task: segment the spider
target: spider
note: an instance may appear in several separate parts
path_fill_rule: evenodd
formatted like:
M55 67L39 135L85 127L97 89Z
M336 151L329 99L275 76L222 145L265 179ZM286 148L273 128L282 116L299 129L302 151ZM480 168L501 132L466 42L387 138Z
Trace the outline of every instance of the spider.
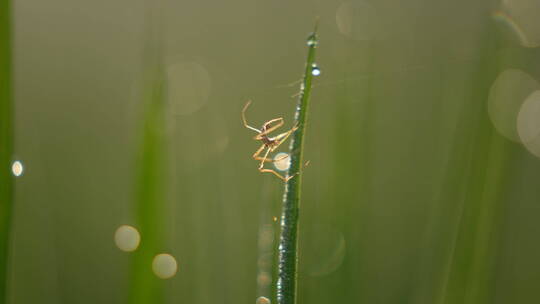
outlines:
M280 157L282 158L272 160L267 158L269 153L275 151L294 131L298 129L298 126L296 125L288 131L280 134L274 137L267 136L272 132L284 125L284 121L282 117L269 120L263 124L260 130L249 125L246 120L245 113L252 101L248 101L242 111L242 119L245 127L259 133L253 138L256 140L260 140L262 143L261 147L251 156L256 160L260 160L260 164L258 168L259 172L266 172L274 174L285 182L294 177L297 173L288 177L284 177L274 170L263 168L265 162L277 162L289 156ZM262 158L260 155L266 147L266 151Z

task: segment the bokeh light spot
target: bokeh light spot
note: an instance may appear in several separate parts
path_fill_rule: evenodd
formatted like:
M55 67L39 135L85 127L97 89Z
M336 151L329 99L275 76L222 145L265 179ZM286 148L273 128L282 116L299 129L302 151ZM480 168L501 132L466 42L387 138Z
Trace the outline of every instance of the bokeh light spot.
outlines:
M271 303L270 299L266 298L268 297L260 296L262 297L258 297L256 301L256 304L269 304Z
M229 137L227 136L222 136L217 139L215 143L216 149L219 154L223 153L225 151L229 144Z
M290 166L290 158L288 154L289 153L281 152L279 153L277 153L274 157L274 166L277 170L284 171L288 170Z
M137 229L131 226L127 225L123 225L118 227L115 233L114 237L116 246L121 250L127 252L131 252L137 249L140 243L140 235Z
M270 246L273 242L274 238L274 229L273 225L269 224L262 226L259 231L259 238L258 242L260 247L266 247Z
M517 22L513 18L503 11L497 10L492 15L493 19L505 27L503 33L509 33L509 36L516 40L523 46L531 45L528 38L523 30Z
M267 272L262 272L257 275L257 284L260 286L267 286L271 284L271 277L269 273Z
M540 158L540 90L529 95L523 104L519 112L517 122L517 128L520 139L529 152Z
M199 110L207 101L209 97L211 85L211 79L209 74L203 66L194 62L185 62L170 65L167 70L168 81L167 85L168 93L168 98L174 114L183 115L189 115Z
M11 167L13 175L16 177L22 176L24 169L22 162L18 160L17 160L13 162Z
M159 254L154 257L152 264L152 270L156 276L162 279L168 279L172 277L176 274L178 268L176 259L170 254L162 253L164 254Z
M515 31L519 38L521 45L525 47L536 47L540 46L540 20L539 16L540 8L540 1L536 0L503 0L501 10L496 16L508 23L509 26Z
M325 276L337 270L343 263L346 253L346 241L342 232L327 225L321 225L317 230L317 240L306 245L305 250L310 252L310 254L306 256L304 260L308 274L314 276Z
M488 100L488 113L492 123L499 133L508 139L518 142L520 141L517 131L517 117L521 107L526 97L534 91L539 89L540 85L536 80L526 73L517 69L507 69L499 75L493 84L490 90Z
M336 19L338 30L344 35L355 40L373 40L377 38L379 27L376 13L373 7L365 1L349 1L341 4L338 8L336 14Z

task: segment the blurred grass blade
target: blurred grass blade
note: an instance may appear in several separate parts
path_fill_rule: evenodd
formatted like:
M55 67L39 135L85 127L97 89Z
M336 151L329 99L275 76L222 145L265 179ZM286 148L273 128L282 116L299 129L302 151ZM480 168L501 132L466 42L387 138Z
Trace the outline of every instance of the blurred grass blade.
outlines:
M277 291L277 300L279 304L292 304L296 302L297 274L297 243L298 221L301 187L303 163L303 143L307 120L307 114L312 82L315 66L315 55L318 42L317 32L317 25L314 31L307 39L308 53L304 75L295 115L295 123L298 127L297 131L293 133L290 147L291 165L288 171L288 176L299 174L286 182L282 208L281 221L281 230L279 244L278 273Z
M10 167L12 159L13 143L13 114L11 68L11 6L9 0L0 0L0 303L6 303L6 293L9 245L9 241L13 200L13 178Z
M164 92L166 83L162 60L160 15L161 11L161 1L157 2L147 2L146 33L143 55L141 92L144 105L142 139L136 166L137 170L135 209L136 222L141 234L141 243L139 248L134 254L131 272L131 282L129 303L134 304L163 303L163 282L152 273L152 259L163 250L164 236L163 214L166 196L165 178L166 174L166 132L165 97Z
M143 135L140 151L140 157L137 164L136 203L135 209L136 215L136 222L141 234L141 244L139 248L134 254L134 258L132 266L132 281L130 293L130 303L162 303L161 281L152 273L152 258L159 253L163 245L162 213L165 201L164 188L165 164L164 108L163 104L163 82L157 78L146 98L149 103L145 112Z

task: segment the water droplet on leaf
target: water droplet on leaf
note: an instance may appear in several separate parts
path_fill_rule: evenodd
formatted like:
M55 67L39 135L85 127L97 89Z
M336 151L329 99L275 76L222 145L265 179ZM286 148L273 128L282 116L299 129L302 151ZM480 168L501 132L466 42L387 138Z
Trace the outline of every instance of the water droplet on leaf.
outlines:
M318 43L318 41L317 37L315 33L313 33L309 35L307 41L307 45L310 47L317 47Z
M321 70L320 69L316 63L313 63L312 66L312 70L311 72L313 76L319 76L321 74Z

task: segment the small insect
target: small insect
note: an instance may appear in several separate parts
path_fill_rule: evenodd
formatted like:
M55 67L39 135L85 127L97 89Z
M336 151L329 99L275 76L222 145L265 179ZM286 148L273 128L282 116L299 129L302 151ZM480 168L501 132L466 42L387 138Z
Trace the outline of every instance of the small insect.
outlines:
M267 172L275 175L286 182L297 174L297 173L286 178L284 177L274 170L263 168L265 162L277 162L289 156L285 156L277 159L268 159L269 153L275 151L292 133L298 129L298 126L295 126L288 131L270 138L269 134L284 125L284 121L281 117L270 120L264 123L260 129L250 126L247 122L245 115L247 109L252 102L248 100L242 111L242 119L245 127L258 133L253 139L263 142L261 146L252 156L255 160L260 160L260 164L258 168L259 172ZM260 155L264 150L265 149L267 150L262 157Z

